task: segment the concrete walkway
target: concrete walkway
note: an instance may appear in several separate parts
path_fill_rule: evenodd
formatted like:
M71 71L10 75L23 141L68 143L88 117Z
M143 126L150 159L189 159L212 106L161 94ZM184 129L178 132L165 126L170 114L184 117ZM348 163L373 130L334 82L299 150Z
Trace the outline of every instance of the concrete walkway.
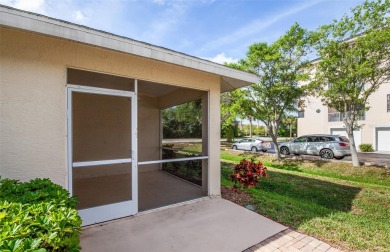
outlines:
M290 229L287 229L247 249L243 252L273 252L271 251L280 252L288 251L295 252L293 251L300 252L298 251L307 252L339 252L340 250L332 247L328 244L314 238L297 232Z
M277 234L286 229L284 226L224 199L220 198L208 198L188 204L168 208L137 215L133 217L125 218L84 228L81 235L81 243L82 251L135 251L139 252L148 251L171 252L180 251L209 252L227 251L237 252L242 251Z

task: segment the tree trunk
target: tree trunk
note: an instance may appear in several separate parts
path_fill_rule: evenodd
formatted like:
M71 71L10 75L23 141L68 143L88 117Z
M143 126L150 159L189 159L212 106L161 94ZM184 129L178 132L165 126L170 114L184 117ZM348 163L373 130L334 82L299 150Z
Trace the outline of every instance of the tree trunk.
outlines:
M273 126L271 127L267 126L268 132L271 137L272 141L274 145L274 149L277 157L277 160L281 160L281 155L279 151L277 140L277 135L276 131L277 127Z
M350 149L351 153L352 161L353 166L358 167L360 166L360 163L358 159L356 147L354 139L353 129L352 132L353 133L348 133L348 136L350 144Z
M290 124L290 141L292 137L292 124Z
M354 167L358 167L360 166L360 162L359 162L357 154L356 145L354 139L353 127L352 123L351 126L348 122L344 121L345 127L346 125L346 130L348 135L350 147L351 155L352 159L352 163Z
M276 136L272 134L272 141L274 145L275 152L277 156L277 160L281 160L281 156L278 145L277 141L277 137Z

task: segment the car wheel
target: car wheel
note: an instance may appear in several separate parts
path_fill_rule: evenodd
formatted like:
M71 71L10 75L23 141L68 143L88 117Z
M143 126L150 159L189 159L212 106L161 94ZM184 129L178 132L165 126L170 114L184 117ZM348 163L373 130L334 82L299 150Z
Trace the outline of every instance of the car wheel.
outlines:
M280 149L280 153L284 155L289 155L290 153L288 147L284 146L283 145Z
M262 149L262 152L267 152L267 150L266 149Z
M344 158L346 156L343 156L339 157L334 157L335 159L340 160Z
M334 155L332 151L329 149L324 149L320 151L320 154L321 158L329 159L333 159Z
M234 146L233 144L232 149L237 150L237 146L235 144Z
M257 148L256 147L252 147L251 149L252 153L256 153L257 152Z

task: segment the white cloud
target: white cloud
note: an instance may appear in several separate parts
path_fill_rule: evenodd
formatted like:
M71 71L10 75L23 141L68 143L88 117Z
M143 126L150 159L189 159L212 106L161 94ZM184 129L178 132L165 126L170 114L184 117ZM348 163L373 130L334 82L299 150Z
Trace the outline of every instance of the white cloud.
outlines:
M237 43L257 34L263 31L279 21L293 14L298 13L312 6L317 4L324 0L318 0L314 1L309 1L305 2L294 8L290 8L275 15L270 17L266 17L261 19L257 19L238 29L226 36L221 37L212 41L206 44L202 47L198 49L196 54L201 54L208 51L218 48Z
M45 0L0 0L0 4L2 4L27 11L29 11L42 14L46 14L45 7Z
M146 31L142 34L140 39L147 42L159 45L163 43L164 39L177 29L178 25L185 20L187 11L189 7L189 2L183 2L179 1L165 2L164 0L165 5L164 10L158 13Z
M209 60L213 62L221 64L228 63L235 63L239 61L240 60L235 58L229 57L227 57L224 52L221 53L215 56L210 58L206 58L206 57L203 59Z
M84 14L83 15L82 11L78 10L74 12L73 16L74 20L82 23L82 22L86 20L86 18Z

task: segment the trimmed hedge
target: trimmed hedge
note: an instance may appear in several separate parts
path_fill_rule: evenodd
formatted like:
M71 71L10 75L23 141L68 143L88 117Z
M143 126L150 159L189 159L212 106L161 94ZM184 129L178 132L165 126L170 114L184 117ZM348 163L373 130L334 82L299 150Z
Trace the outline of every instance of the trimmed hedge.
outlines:
M79 238L81 230L81 219L74 207L79 203L73 197L69 197L69 193L60 186L53 183L48 179L36 179L23 183L16 180L6 179L0 179L0 251L35 251L39 252L48 251L80 251Z
M359 148L362 152L372 152L374 151L372 145L370 144L361 144L360 143Z

